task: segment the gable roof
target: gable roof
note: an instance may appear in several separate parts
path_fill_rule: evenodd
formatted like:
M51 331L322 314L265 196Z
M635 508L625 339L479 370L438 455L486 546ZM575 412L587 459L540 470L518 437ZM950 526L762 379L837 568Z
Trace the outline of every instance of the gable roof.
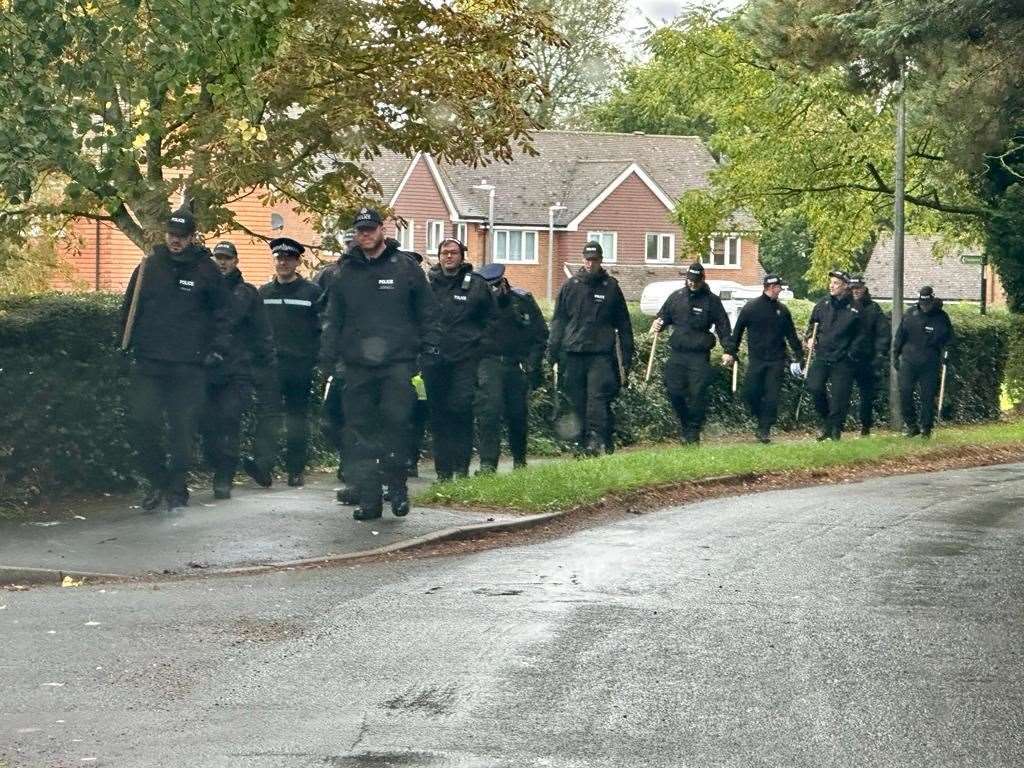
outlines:
M904 257L904 297L916 296L918 289L925 285L931 285L939 298L946 300L980 301L981 283L981 267L977 265L966 265L960 262L960 255L977 253L977 249L956 248L940 261L933 253L933 248L940 241L937 237L913 235L905 236ZM894 249L892 237L887 237L876 244L865 272L865 279L873 296L884 298L892 298Z
M467 166L436 163L438 174L460 219L487 219L488 193L472 188L484 181L495 186L495 224L547 227L549 205L561 202L567 209L556 213L555 223L563 227L579 217L600 195L608 193L635 173L663 203L672 206L686 191L708 187L716 163L699 137L563 131L539 131L531 136L536 155L516 150L510 163L499 162L476 168ZM383 189L385 200L391 200L412 160L390 153L368 164ZM751 216L740 213L729 224L738 230L757 229Z

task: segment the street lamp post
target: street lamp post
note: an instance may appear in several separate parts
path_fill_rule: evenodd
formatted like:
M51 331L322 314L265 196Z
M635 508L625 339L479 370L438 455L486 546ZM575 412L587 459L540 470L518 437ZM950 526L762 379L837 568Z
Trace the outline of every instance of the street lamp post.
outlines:
M483 263L487 263L493 260L494 240L494 218L495 186L487 183L486 179L483 179L480 184L472 187L474 189L488 192L488 228L487 243Z
M553 300L553 270L554 250L553 246L554 242L554 215L556 211L563 211L567 208L559 202L549 206L548 249L547 277L546 288L546 297L549 302Z
M902 426L902 416L900 404L898 377L895 367L895 341L903 315L904 283L905 199L906 116L906 62L901 66L898 84L898 99L896 109L896 132L894 198L893 267L892 311L891 315L892 349L890 365L889 398L889 414L890 428L897 432Z

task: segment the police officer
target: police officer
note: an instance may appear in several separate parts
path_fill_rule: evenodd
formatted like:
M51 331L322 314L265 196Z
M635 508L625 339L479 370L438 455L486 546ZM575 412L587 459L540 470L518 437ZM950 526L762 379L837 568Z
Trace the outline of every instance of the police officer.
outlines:
M224 362L208 370L205 412L202 421L203 442L208 464L213 470L214 498L230 499L232 482L238 466L240 429L242 417L252 398L253 388L253 368L272 372L275 364L272 330L257 289L245 281L238 267L237 248L229 241L223 241L214 246L213 257L231 292L231 313L230 322L231 344Z
M269 244L275 260L275 278L258 289L271 322L275 344L277 377L265 383L266 403L262 403L257 429L255 457L243 463L247 473L260 485L268 488L272 483L272 470L276 462L282 415L286 434L286 466L289 487L301 487L304 482L303 474L307 459L309 434L308 411L313 373L318 356L321 332L320 317L321 290L314 284L299 275L297 270L304 247L292 238L282 237L271 240Z
M446 238L439 244L438 263L428 271L428 279L440 313L442 333L440 356L422 370L429 405L435 467L439 482L467 476L472 452L473 411L478 367L485 328L493 319L494 300L487 282L465 260L465 247L458 239Z
M409 432L415 395L412 383L418 356L438 357L439 328L437 307L422 269L394 243L384 241L382 220L378 211L363 207L355 217L356 243L343 260L338 273L329 288L323 359L328 371L340 363L344 364L343 408L351 439L346 476L353 486L358 503L353 515L358 521L378 518L382 515L383 483L388 483L392 513L400 517L408 514L407 469L410 440Z
M696 261L687 269L686 286L674 292L667 298L652 325L652 332L659 333L666 324L673 327L669 343L671 352L665 366L664 377L667 392L680 424L681 441L687 444L698 444L706 417L707 403L707 391L712 379L710 352L715 345L715 336L709 331L713 327L724 350L728 353L733 351L729 318L718 296L711 292L705 280L704 267Z
M866 437L870 434L874 421L874 405L878 382L883 371L888 368L891 328L890 320L878 303L873 300L863 276L855 275L850 278L850 287L853 304L860 312L863 329L864 343L859 346L854 369L854 379L857 385L860 397L860 411L861 435Z
M625 300L617 281L602 268L603 252L600 243L589 241L583 248L584 265L559 291L552 321L548 356L552 365L560 364L563 384L572 404L574 421L569 430L575 450L595 455L613 448L611 404L632 364L634 346L631 321Z
M849 277L845 272L837 270L829 273L829 295L815 305L810 316L807 337L815 336L815 348L806 381L807 390L811 393L820 424L819 441L828 439L839 440L848 414L852 387L857 361L863 358L863 326L859 309L852 304L849 288ZM831 394L826 388L831 384Z
M480 464L479 474L495 473L498 464L503 421L508 426L509 443L515 469L526 467L528 407L527 403L530 390L539 387L542 380L542 362L548 334L548 328L537 302L529 292L520 288L512 288L505 276L504 264L486 264L479 273L489 284L496 298L495 316L483 340L483 355L479 365L477 399L477 417Z
M935 422L936 397L940 384L940 374L947 347L951 344L954 338L953 326L947 314L942 308L942 301L936 298L931 285L920 288L917 305L905 314L898 329L894 345L894 362L897 369L902 412L908 438L920 435L929 439ZM920 423L918 421L914 398L917 389L921 402Z
M769 443L771 427L776 423L780 390L787 363L786 345L788 341L793 360L789 365L791 374L801 378L804 359L803 349L789 309L778 300L784 284L780 276L770 274L763 277L763 295L744 304L739 314L730 345L731 352L723 355L723 364L730 366L734 364L743 339L744 333L748 333L748 360L744 388L744 395L751 413L757 424L755 435L759 442Z
M122 303L122 327L126 329L134 361L131 375L130 402L131 438L138 456L140 469L150 488L141 502L145 510L154 510L163 499L169 509L188 505L187 474L191 467L196 417L204 402L205 376L204 367L213 368L223 363L230 345L230 293L208 250L193 243L197 223L189 210L183 208L171 214L166 226L165 244L157 245L133 273ZM167 452L164 446L164 432L167 438Z

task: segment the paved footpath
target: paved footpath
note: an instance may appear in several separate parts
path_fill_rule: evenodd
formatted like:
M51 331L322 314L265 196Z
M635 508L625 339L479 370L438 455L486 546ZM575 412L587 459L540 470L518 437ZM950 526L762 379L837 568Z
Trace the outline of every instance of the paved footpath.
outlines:
M235 487L232 500L215 500L207 487L194 490L189 507L170 513L164 510L145 514L137 506L137 496L113 497L78 504L17 521L0 521L0 584L56 580L61 572L80 572L126 576L144 576L152 574L184 574L363 552L405 543L457 527L517 520L516 516L455 510L414 508L406 518L393 518L386 502L384 518L369 523L352 520L352 509L334 500L338 484L332 474L310 474L304 488L290 488L282 482L264 490L247 481ZM431 483L433 474L409 481L412 494Z

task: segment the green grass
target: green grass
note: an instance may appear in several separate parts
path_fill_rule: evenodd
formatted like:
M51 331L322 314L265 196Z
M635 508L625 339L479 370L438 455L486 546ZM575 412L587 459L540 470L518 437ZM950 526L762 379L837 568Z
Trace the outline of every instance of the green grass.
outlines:
M550 511L594 502L608 494L724 476L819 469L868 464L905 456L920 456L959 446L997 446L1024 442L1024 421L937 430L930 441L893 436L885 436L820 443L810 439L761 445L756 443L707 443L698 448L666 445L584 460L567 459L536 465L521 471L466 479L448 484L434 484L415 499L420 504L461 504L530 512Z

